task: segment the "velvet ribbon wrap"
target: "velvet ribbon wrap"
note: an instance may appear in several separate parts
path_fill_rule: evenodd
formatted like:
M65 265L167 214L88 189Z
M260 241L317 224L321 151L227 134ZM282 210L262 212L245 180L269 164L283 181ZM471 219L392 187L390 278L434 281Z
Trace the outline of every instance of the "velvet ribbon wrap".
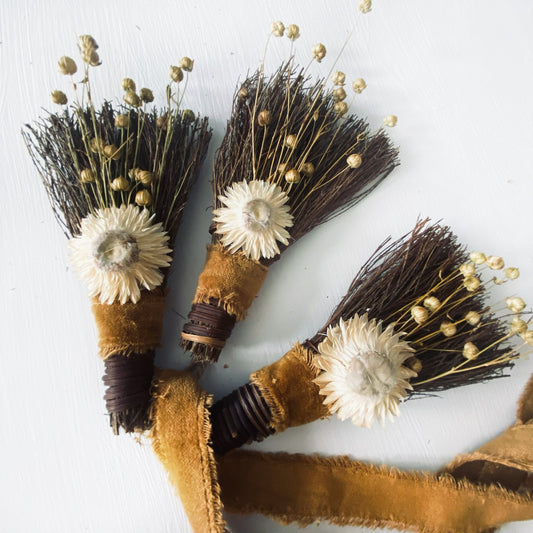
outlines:
M203 364L216 362L236 322L244 320L268 273L268 267L247 257L241 252L231 253L218 243L208 247L205 265L199 277L196 292L192 302L192 307L181 335L183 347L192 352L193 360Z
M160 287L150 291L142 290L140 300L136 303L129 302L108 304L102 303L95 297L92 302L92 311L97 325L99 353L105 364L105 373L103 379L106 386L105 401L113 430L117 435L121 427L125 432L143 431L151 427L149 412L152 395L151 389L154 372L155 349L160 346L162 333L166 291Z
M92 299L92 310L98 332L98 343L100 356L104 360L115 354L128 355L132 353L145 353L160 346L166 295L166 291L158 288L151 291L142 291L140 300L136 303L128 302L121 304L117 302L110 304L101 303L96 297Z
M164 371L157 376L156 394L154 399L152 439L154 450L168 471L170 479L182 501L195 533L223 533L226 529L222 514L222 507L234 513L262 513L284 523L295 522L304 526L323 519L339 525L360 525L368 527L387 527L429 533L488 533L507 521L533 520L533 375L520 401L516 423L502 434L472 453L459 456L441 471L433 474L421 472L404 472L394 468L366 464L347 457L324 457L317 455L266 453L236 450L217 458L212 450L209 411L210 397L200 388L192 374Z

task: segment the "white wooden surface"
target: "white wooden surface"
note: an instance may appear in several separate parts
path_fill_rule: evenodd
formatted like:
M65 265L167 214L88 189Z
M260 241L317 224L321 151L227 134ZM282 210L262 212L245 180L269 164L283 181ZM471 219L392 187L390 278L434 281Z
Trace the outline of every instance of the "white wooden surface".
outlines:
M522 275L514 290L533 303L533 251L529 224L533 185L532 167L533 4L529 1L450 0L446 2L375 0L372 13L361 16L355 0L188 1L71 1L3 0L0 4L0 111L1 291L2 355L0 359L0 397L2 428L0 432L0 532L189 532L186 517L148 443L129 437L114 437L107 426L101 379L103 366L96 355L96 334L85 291L66 266L65 243L19 134L22 126L48 107L50 90L67 86L55 64L62 54L76 56L75 36L89 32L98 40L103 65L92 72L98 96L120 95L120 80L126 75L152 88L161 102L169 65L188 54L196 60L187 98L188 106L209 115L215 133L201 180L193 191L178 240L162 349L157 356L158 365L182 368L188 361L176 342L203 262L210 214L210 168L227 119L236 82L260 63L271 20L299 23L302 36L296 44L297 58L306 63L312 44L324 41L329 55L315 72L326 75L352 27L356 29L337 66L353 78L364 76L369 88L358 98L360 111L376 128L385 114L398 114L399 124L389 133L401 148L402 165L366 202L314 232L288 251L272 271L246 322L237 326L220 363L206 374L202 385L219 397L245 381L250 371L278 358L295 340L307 338L321 325L363 261L389 233L396 237L410 229L419 215L445 220L470 247L503 256L509 264L521 267ZM458 453L474 449L513 422L517 397L533 368L532 360L517 363L510 379L465 388L404 405L402 418L382 429L365 430L332 420L292 430L261 444L258 449L341 454L404 468L437 469ZM261 517L226 517L235 533L297 531ZM274 41L267 57L267 70L289 54L288 41ZM505 525L504 533L531 532L533 522ZM312 531L336 532L342 529L323 523Z

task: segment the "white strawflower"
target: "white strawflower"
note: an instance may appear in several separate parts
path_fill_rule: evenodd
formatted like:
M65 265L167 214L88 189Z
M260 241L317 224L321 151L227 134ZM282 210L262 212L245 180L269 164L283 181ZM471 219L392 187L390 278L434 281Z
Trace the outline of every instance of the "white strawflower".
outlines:
M326 338L318 347L319 354L314 357L314 364L324 371L314 380L320 388L320 394L326 396L324 404L342 420L350 418L354 424L370 428L375 418L383 424L386 416L399 415L399 403L407 394L406 389L413 389L407 380L418 374L402 364L412 355L413 350L406 341L400 340L401 333L395 333L392 325L387 326L383 332L381 322L369 321L366 314L361 317L357 315L346 321L340 320L337 326L328 328Z
M169 238L160 223L152 224L149 211L130 204L119 207L102 208L84 218L81 224L81 234L69 241L70 263L79 276L87 285L91 296L98 296L102 303L111 304L117 300L122 304L130 300L135 304L140 298L140 288L151 290L163 282L163 275L159 269L169 265L171 249L167 247Z
M241 250L249 257L255 260L262 258L269 259L280 253L277 241L288 246L290 234L285 228L292 227L294 218L289 213L288 196L278 185L260 180L253 180L249 182L243 181L234 183L226 189L224 195L219 195L219 200L225 207L214 210L214 220L217 224L217 232L221 237L222 244L232 253Z

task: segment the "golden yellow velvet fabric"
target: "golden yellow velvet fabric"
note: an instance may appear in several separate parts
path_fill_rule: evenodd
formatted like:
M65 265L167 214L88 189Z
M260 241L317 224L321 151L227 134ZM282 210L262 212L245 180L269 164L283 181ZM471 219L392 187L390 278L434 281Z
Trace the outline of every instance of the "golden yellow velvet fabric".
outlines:
M319 395L319 387L311 381L317 376L317 370L311 364L311 353L300 344L296 344L292 349L276 362L259 370L251 375L251 382L257 386L268 405L273 415L272 426L276 432L280 432L288 428L308 423L320 418L328 417L329 411L323 404L323 397Z
M523 392L518 405L517 414L517 421L521 423L525 423L529 421L533 420L533 374L527 383Z
M231 315L235 316L238 321L243 320L254 299L257 295L268 273L268 268L257 261L248 258L243 254L239 252L232 254L228 252L220 245L212 245L208 247L206 262L202 272L199 277L198 284L193 303L209 303L210 297L220 300L226 312Z
M457 456L444 470L457 478L467 479L481 483L497 483L506 488L514 491L533 494L533 412L531 408L533 404L533 375L532 375L519 402L517 414L517 422L501 434L472 453Z
M152 444L155 452L168 472L170 480L180 497L194 532L199 533L222 533L224 529L224 522L222 518L222 506L213 453L209 445L211 427L210 426L208 409L212 398L200 388L196 380L188 373L169 370L159 371L155 381L155 392L153 410Z
M303 526L322 519L340 525L357 525L369 527L388 527L425 533L480 533L510 521L533 519L533 499L494 485L477 485L467 481L457 481L449 475L433 476L428 474L403 472L395 469L365 464L345 457L327 458L294 454L276 453L272 454L235 450L219 460L218 473L225 508L231 512L242 513L262 513L285 523L296 522Z
M284 523L295 522L304 525L323 519L339 525L358 525L370 527L391 527L428 533L487 533L507 522L533 519L533 379L532 375L519 402L517 422L507 430L472 453L458 456L440 473L402 472L396 469L365 464L346 457L328 458L298 454L292 455L281 453L269 454L236 450L219 459L218 474L224 505L230 511L242 513L261 512Z
M132 353L143 353L159 346L161 339L166 292L161 289L156 289L152 291L142 291L140 300L135 304L128 302L124 304L116 303L110 304L102 304L96 297L92 301L92 309L98 332L98 340L100 355L103 359L117 353L127 354Z
M296 522L303 526L323 519L339 525L359 525L373 528L388 527L424 533L489 533L507 521L533 520L533 420L528 409L533 392L533 376L520 402L518 421L508 430L471 454L459 456L441 473L403 472L391 467L370 465L345 457L326 457L279 453L266 453L235 450L220 458L216 464L209 444L210 426L207 408L211 400L188 373L165 371L158 378L154 409L153 443L155 451L169 472L169 476L181 497L195 533L223 533L224 523L221 516L221 496L225 507L235 513L263 513L285 523ZM269 388L285 420L300 423L321 414L320 408L310 402L309 390L290 391L288 372L312 372L308 364L309 356L304 348L297 345L281 360L257 373L258 383L270 382ZM297 406L298 393L303 399L303 405Z

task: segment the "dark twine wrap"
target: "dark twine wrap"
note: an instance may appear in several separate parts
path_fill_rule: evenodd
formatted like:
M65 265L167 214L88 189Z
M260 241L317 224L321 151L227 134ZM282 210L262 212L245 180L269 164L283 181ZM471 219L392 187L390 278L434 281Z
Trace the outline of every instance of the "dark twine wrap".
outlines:
M107 409L110 415L110 424L115 434L119 434L119 428L122 427L126 432L143 431L150 428L151 422L149 414L151 401L151 385L154 373L154 360L155 352L152 350L146 353L140 354L133 353L128 355L116 354L108 357L105 361L105 373L103 377L103 381L107 388L104 397Z
M272 417L271 411L255 385L248 383L234 391L229 395L214 404L211 408L212 444L215 454L222 455L233 449L255 441L259 442L275 432L271 425Z
M182 344L192 343L201 343L206 345L209 353L193 352L192 355L193 361L203 363L212 362L216 362L224 346L226 341L230 336L236 321L236 317L231 315L226 312L217 299L211 298L208 303L194 303L188 315L188 322L184 325L182 335ZM189 346L183 346L188 350Z

